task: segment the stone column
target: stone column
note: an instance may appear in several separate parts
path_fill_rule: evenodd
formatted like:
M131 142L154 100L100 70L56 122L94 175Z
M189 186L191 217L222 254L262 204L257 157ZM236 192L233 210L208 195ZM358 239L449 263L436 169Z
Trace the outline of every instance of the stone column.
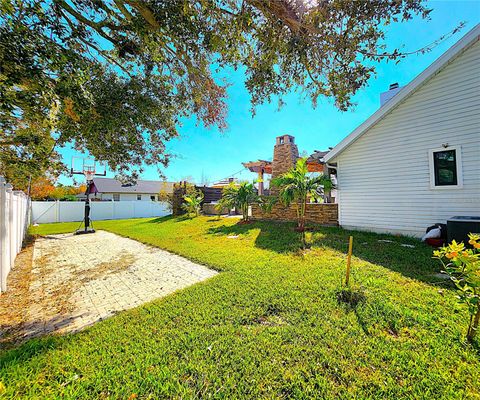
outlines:
M297 146L294 142L294 137L289 135L283 135L276 138L276 143L274 147L274 151L272 165L272 179L276 178L289 170L294 167L299 157L299 154ZM278 194L278 189L271 184L270 193L273 194Z

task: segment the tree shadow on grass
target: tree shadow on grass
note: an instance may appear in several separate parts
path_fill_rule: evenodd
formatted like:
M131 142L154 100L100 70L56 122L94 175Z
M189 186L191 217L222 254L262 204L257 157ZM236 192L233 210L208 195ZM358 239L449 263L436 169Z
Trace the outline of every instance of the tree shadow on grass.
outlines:
M443 286L450 286L448 281L441 278L436 278L433 274L440 272L440 265L438 261L433 259L433 249L415 238L357 231L351 231L336 227L328 227L316 226L312 238L312 247L327 247L346 254L348 249L349 236L353 236L353 256L374 264L380 265L393 271L398 272L407 277L417 279L430 284L434 283Z
M59 313L46 320L42 319L36 319L25 321L20 321L12 323L6 323L0 324L0 352L21 346L41 337L50 337L52 334L56 336L63 336L81 331L103 320L112 316L117 313L113 313L107 316L98 318L82 325L74 326L76 321L86 316L88 314L73 315L69 313ZM0 355L0 364L3 359ZM59 331L62 329L66 329L66 331Z
M39 337L33 338L25 342L15 344L10 344L8 348L4 349L0 354L0 370L8 368L10 364L18 365L31 359L43 353L47 352L56 348L59 338L49 335L51 336Z
M350 235L354 236L353 256L368 262L382 266L410 278L418 279L424 282L446 288L451 288L449 281L435 276L441 269L437 260L432 259L433 249L416 239L408 237L357 231L351 231L338 227L330 227L313 224L309 224L310 229L307 233L307 243L312 249L327 248L346 254ZM255 230L259 231L255 239L255 247L276 252L280 254L293 253L300 253L303 247L300 234L294 230L295 222L261 221L255 221L249 224L224 225L212 227L207 230L207 234L229 236L246 235ZM155 218L145 223L160 223L173 220L181 222L192 218L185 216L176 217L170 216ZM208 222L219 222L215 217L208 220Z
M282 254L287 253L296 252L302 248L301 241L301 235L292 228L296 225L292 223L285 223L256 221L249 224L224 225L208 228L207 234L229 236L246 235L255 230L260 230L255 240L255 246L262 249L273 251Z
M45 324L55 325L57 330L72 323L73 318L67 315L58 315L48 320L36 320L25 322L21 322L14 325L4 325L0 326L0 330L3 334L0 338L0 371L13 365L19 365L31 359L58 347L58 343L66 335L64 332L60 335L55 334L55 331L45 331ZM75 329L74 331L66 333L71 334L77 332Z
M351 231L338 227L332 227L310 224L307 234L307 244L313 249L330 249L347 254L350 234L354 237L353 256L368 262L382 266L405 276L443 287L450 287L448 280L435 277L434 274L440 272L440 266L437 260L432 259L433 249L416 239L403 236L396 236L357 231ZM255 246L259 248L277 252L281 254L290 253L298 253L302 248L301 235L294 230L295 223L257 221L246 225L224 225L210 228L207 232L214 235L246 235L253 230L260 230L255 240Z
M177 216L169 215L161 217L150 219L144 222L145 223L149 224L156 223L156 224L171 221L179 222L193 219L195 217L191 216L187 216L185 213L185 215Z

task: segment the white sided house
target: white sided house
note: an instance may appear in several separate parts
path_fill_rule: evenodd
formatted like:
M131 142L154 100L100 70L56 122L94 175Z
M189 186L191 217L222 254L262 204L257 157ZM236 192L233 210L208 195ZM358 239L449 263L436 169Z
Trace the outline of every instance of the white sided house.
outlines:
M376 112L325 156L326 162L337 167L339 214L339 224L346 228L421 236L427 227L435 223L445 223L450 218L456 216L480 216L480 25L477 25L459 41L417 77L408 85L396 91Z
M159 196L160 192L173 193L173 182L146 180L137 180L135 184L123 183L117 179L95 177L93 179L97 193L91 197L94 199L100 200L129 201L159 201Z

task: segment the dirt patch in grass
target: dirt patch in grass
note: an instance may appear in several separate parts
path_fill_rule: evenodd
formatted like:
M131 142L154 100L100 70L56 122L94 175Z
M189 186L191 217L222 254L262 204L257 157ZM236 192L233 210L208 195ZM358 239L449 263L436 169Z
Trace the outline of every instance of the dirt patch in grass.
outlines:
M62 267L68 269L70 276L66 281L57 281L50 289L44 290L40 299L41 306L51 315L64 315L75 311L75 303L72 302L72 294L81 287L89 282L103 278L109 275L122 272L132 266L136 259L133 255L127 252L122 252L116 257L106 262L99 263L90 268L82 268L83 266L72 264L66 265ZM50 275L58 264L51 260L59 254L55 252L51 252L48 256L42 257L37 261L43 273Z
M36 259L36 265L38 276L34 278L42 283L41 284L36 302L48 315L61 315L73 311L73 308L69 301L73 288L73 284L72 280L67 280L50 285L51 280L50 278L55 272L57 265L53 261L60 253L60 249L56 249L49 252L48 255L43 255ZM67 267L71 269L75 267L72 263Z
M289 323L283 319L280 315L269 315L267 316L262 316L258 318L257 318L255 322L261 325L268 326L281 326L286 325Z
M336 292L337 302L346 304L349 307L353 309L357 307L358 305L366 300L366 297L364 291L360 289L347 288L347 289L340 290Z
M31 274L33 258L34 238L29 237L23 250L18 254L13 268L8 277L7 285L8 290L0 295L0 349L3 343L11 341L19 332L27 316L28 308L31 300L29 291L30 283L32 278Z
M109 275L119 273L131 267L136 260L136 257L132 254L125 251L119 254L115 259L105 262L100 263L95 265L95 267L87 270L78 271L76 278L83 283L102 278Z
M60 268L68 272L67 278L62 279L57 277L59 265L60 248L51 249L47 254L37 257L33 266L33 239L17 257L15 266L9 276L9 290L0 296L0 347L8 347L25 339L27 331L39 332L47 320L67 318L76 310L76 305L72 298L73 294L83 286L88 283L125 270L132 266L136 259L130 252L120 252L117 257L106 262L97 263L91 267L73 264L63 264ZM32 320L33 315L42 318Z

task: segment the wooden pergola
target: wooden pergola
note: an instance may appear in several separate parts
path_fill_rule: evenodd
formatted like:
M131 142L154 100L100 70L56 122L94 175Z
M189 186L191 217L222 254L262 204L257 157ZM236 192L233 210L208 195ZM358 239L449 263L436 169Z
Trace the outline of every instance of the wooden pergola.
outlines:
M256 160L258 161L253 161L242 163L244 167L248 169L252 172L258 173L258 194L263 196L264 191L263 178L265 174L272 174L272 162L264 160Z
M255 161L251 161L242 163L244 167L258 174L258 192L261 196L264 192L264 186L263 184L264 174L272 174L272 162L264 160L259 160ZM307 166L309 172L324 172L325 163L314 152L307 160Z

